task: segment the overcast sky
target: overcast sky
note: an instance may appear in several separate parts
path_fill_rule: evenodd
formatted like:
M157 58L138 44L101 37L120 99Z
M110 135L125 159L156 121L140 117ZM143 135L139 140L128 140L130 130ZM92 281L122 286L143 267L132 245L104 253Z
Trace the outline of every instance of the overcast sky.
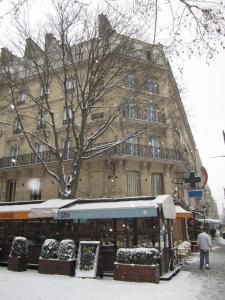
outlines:
M216 56L209 66L205 62L204 60L196 59L185 62L184 69L183 84L186 89L182 98L184 103L195 140L198 149L202 160L203 165L207 170L209 178L208 182L214 198L219 202L219 208L224 197L223 187L225 187L225 158L209 158L214 156L225 155L225 144L223 139L222 130L225 130L225 98L224 94L225 80L225 52Z

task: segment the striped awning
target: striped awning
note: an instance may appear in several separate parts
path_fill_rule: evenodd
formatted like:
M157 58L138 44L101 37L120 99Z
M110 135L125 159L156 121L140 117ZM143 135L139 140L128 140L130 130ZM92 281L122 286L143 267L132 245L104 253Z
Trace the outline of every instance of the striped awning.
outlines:
M184 209L180 206L179 205L175 205L176 214L176 218L178 219L185 218L192 218L193 216L192 212L188 211Z

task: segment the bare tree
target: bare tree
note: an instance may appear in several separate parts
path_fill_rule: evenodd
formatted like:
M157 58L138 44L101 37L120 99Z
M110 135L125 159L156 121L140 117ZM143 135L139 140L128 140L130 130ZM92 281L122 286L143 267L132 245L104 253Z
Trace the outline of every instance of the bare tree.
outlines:
M69 0L65 2L54 1L54 14L48 17L49 24L44 31L39 31L38 36L32 40L28 28L19 25L19 33L26 42L24 57L17 57L4 48L1 55L1 74L2 103L5 103L0 123L12 127L15 134L21 134L32 151L31 155L25 154L20 156L20 160L28 160L31 164L39 162L47 172L51 176L59 183L61 198L76 197L80 173L83 161L104 154L130 138L143 132L150 124L141 125L132 132L126 133L115 141L110 139L101 143L101 137L115 125L143 87L135 84L123 95L118 95L118 90L124 83L124 76L129 71L137 68L136 59L130 60L131 55L135 48L135 41L128 32L128 25L120 15L115 14L112 27L105 15L100 15L99 20L91 17L80 3ZM70 181L68 185L65 170L69 159L70 163ZM29 109L22 109L24 98L29 99ZM99 111L105 116L98 123L94 120L98 118ZM17 157L11 157L11 163L16 164ZM63 126L59 116L63 112ZM52 168L50 162L54 162L56 168ZM74 147L70 147L73 140ZM35 123L37 128L32 128Z

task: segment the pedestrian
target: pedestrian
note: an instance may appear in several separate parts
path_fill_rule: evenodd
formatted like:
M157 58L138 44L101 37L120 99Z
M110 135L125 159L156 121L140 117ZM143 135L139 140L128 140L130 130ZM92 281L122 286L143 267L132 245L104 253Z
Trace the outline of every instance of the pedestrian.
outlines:
M210 228L210 233L212 240L215 238L216 230L217 229L213 228L211 230Z
M209 264L209 250L210 248L212 252L212 244L211 239L207 232L208 230L207 228L203 228L202 233L199 234L197 239L197 243L199 247L200 251L200 264L199 268L202 269L205 262L205 267L206 269L210 269Z

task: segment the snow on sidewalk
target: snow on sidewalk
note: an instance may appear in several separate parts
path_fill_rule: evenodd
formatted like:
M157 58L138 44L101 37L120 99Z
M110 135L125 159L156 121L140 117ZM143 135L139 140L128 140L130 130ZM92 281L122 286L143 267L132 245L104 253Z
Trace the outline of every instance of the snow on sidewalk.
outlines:
M129 300L138 300L136 299L147 300L151 299L158 300L166 299L169 300L186 300L199 299L198 297L201 293L202 284L201 281L196 279L190 272L182 271L179 273L169 281L162 281L158 284L148 283L135 283L114 281L112 278L106 277L102 279L84 279L64 276L39 274L36 270L28 270L24 272L13 272L4 267L0 267L0 299L9 300L75 300Z

